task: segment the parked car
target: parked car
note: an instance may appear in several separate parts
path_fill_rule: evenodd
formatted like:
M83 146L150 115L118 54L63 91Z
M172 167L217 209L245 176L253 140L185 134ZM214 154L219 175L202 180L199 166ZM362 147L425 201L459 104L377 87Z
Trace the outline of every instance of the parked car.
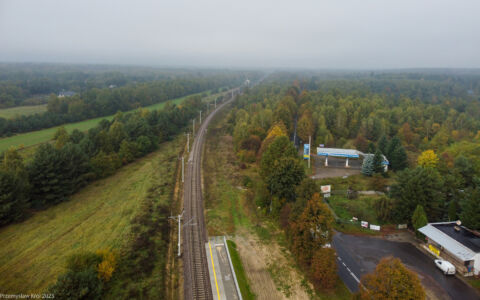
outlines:
M442 270L445 275L451 275L455 274L456 270L454 265L447 261L446 260L436 259L435 261L435 265L441 270Z

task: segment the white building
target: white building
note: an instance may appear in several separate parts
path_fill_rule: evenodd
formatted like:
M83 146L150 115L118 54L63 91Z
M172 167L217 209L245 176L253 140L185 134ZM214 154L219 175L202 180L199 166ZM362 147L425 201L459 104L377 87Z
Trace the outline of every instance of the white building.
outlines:
M430 251L438 256L442 257L454 264L459 272L467 276L476 275L480 275L480 234L470 230L456 222L441 222L437 223L430 223L418 230L428 238L427 245Z

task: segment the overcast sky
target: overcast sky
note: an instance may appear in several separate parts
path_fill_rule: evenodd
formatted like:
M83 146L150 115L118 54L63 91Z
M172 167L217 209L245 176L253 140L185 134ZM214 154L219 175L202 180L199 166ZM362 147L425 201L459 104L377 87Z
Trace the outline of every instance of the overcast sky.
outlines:
M192 1L176 0L0 0L0 61L17 61L153 65L158 66L269 67L308 68L381 68L440 67L480 67L480 0L298 0L294 1L236 0L196 0Z

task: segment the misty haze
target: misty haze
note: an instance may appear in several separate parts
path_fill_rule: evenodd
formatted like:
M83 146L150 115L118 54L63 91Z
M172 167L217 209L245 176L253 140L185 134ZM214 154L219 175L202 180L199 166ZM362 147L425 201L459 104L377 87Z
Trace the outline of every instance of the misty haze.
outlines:
M247 1L0 0L0 299L76 299L259 300L314 299L409 300L480 299L480 2L439 0Z

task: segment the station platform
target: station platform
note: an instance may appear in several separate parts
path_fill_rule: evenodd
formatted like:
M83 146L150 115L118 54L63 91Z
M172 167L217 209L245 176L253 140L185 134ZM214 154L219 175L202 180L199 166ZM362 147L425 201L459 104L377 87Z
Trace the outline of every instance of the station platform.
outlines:
M213 297L214 300L223 300L227 299L238 300L242 300L242 298L236 282L235 274L232 266L227 247L225 237L221 236L217 236L213 237L209 237L208 241L205 245L211 284Z

